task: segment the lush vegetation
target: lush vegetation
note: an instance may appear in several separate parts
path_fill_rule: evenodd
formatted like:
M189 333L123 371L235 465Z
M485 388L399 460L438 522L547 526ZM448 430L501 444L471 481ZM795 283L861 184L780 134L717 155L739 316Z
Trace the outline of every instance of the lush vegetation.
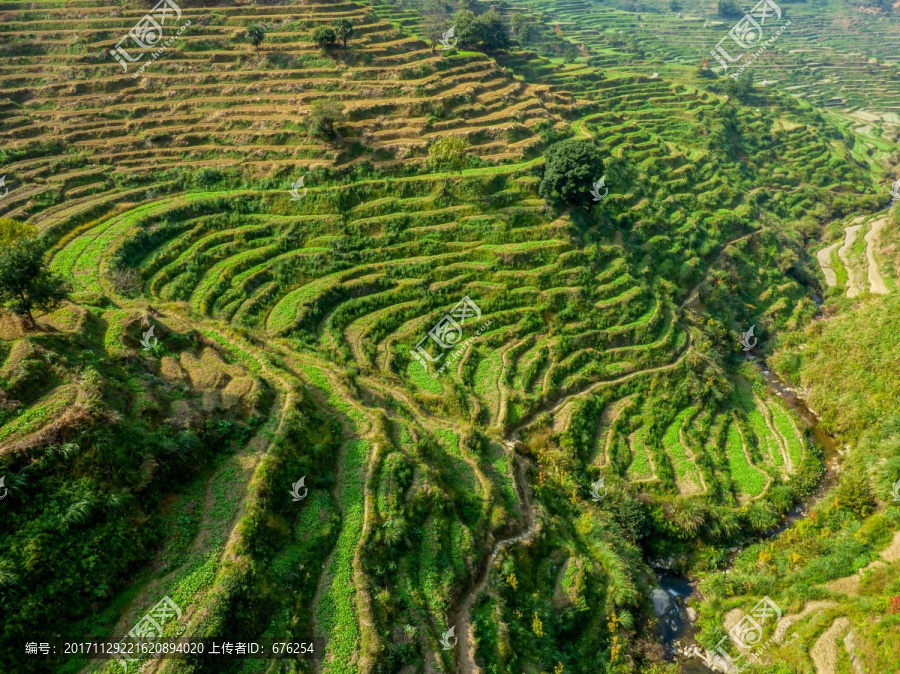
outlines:
M0 502L0 670L45 672L43 662L22 660L23 643L55 632L85 639L121 637L165 594L184 612L176 628L191 637L327 639L320 662L186 658L161 661L159 672L438 672L671 673L650 599L659 569L700 577L699 644L715 647L736 613L768 594L794 616L795 639L773 650L769 671L809 671L826 629L855 634L856 646L838 649L838 670L891 668L900 606L893 542L900 520L890 492L900 477L897 432L897 205L886 215L885 177L896 163L898 23L885 6L861 12L835 3L789 3L783 13L804 30L786 31L766 54L769 70L724 77L703 58L745 10L729 0L712 5L686 0L658 7L632 2L326 2L181 7L187 30L136 80L107 54L146 9L42 2L6 7L0 56L0 168L10 187L0 206L0 488L9 490ZM775 536L788 513L814 496L823 472L822 430L850 449L832 488L813 498L810 513ZM799 391L822 421L815 434L767 380L769 365ZM61 673L114 671L115 663L81 660L53 665ZM445 651L440 640L452 626L460 643ZM290 490L303 477L308 492L297 501ZM741 348L751 325L759 342Z

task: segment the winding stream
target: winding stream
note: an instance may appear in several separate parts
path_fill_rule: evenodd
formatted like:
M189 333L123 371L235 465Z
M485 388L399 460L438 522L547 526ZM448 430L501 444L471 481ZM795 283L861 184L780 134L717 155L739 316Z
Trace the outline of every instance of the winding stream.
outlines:
M658 634L667 652L667 658L679 661L681 674L705 674L713 671L706 666L701 658L684 656L684 650L696 646L694 621L689 618L688 600L699 596L696 590L696 582L688 577L660 570L657 572L659 588L667 595L668 602L658 619ZM815 491L802 502L789 511L783 523L765 534L763 538L771 538L781 533L806 515L834 484L842 463L842 452L837 441L820 427L817 418L796 391L785 384L768 366L763 360L756 363L769 391L800 417L809 429L814 441L823 451L825 470ZM665 598L657 592L661 609Z

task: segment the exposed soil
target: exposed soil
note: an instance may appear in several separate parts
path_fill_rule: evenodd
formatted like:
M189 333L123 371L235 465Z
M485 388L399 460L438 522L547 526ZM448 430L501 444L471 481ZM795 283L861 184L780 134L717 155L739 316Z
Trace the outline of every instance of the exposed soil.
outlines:
M831 262L831 255L834 250L840 246L842 242L840 240L820 250L816 254L817 259L824 275L826 283L829 287L833 287L837 285L837 277Z
M884 217L873 223L869 231L864 237L867 244L866 253L868 261L868 279L870 287L870 292L877 294L887 294L888 291L884 280L879 271L875 255L875 250L878 246L880 231L888 222L888 218Z
M855 225L845 228L845 239L843 244L838 251L838 255L843 263L848 276L847 283L848 290L846 294L848 298L856 297L861 291L858 280L856 278L847 254L855 241L859 231L863 225Z
M810 650L810 656L814 663L817 674L837 674L837 663L839 656L839 649L838 640L850 629L850 621L845 617L838 617L832 624L826 632L822 634Z

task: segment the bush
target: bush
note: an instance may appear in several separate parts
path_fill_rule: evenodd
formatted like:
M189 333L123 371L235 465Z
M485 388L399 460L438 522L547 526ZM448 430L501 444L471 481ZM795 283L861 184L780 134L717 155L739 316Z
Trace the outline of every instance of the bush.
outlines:
M717 13L720 17L727 18L738 18L743 17L744 13L740 6L736 2L735 0L718 0L717 5Z
M22 238L35 236L37 232L36 228L31 225L21 223L11 218L0 218L0 249L4 249L12 245L16 241Z
M325 26L319 26L313 31L312 36L313 41L323 49L327 49L336 43L337 37L335 30L333 28Z
M871 490L868 480L864 474L857 472L847 473L841 478L836 497L835 506L843 508L861 517L865 517L871 514L874 510L876 502Z
M466 166L468 159L466 152L468 144L464 138L460 136L440 137L429 146L429 167L433 170L438 171L459 172Z
M343 108L339 102L328 99L320 99L312 102L311 109L307 125L308 131L313 137L325 140L330 140L336 137L335 123L343 119Z

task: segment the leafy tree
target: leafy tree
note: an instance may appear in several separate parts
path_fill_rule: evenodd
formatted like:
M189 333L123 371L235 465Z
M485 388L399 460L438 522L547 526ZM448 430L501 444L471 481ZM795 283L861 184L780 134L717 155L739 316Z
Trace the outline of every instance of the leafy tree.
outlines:
M35 238L26 237L18 240L10 247L0 252L0 302L14 313L27 316L33 329L37 325L32 313L32 309L45 310L52 309L61 301L67 297L67 290L63 280L48 271L45 265L43 248Z
M314 42L318 44L323 49L327 49L335 43L337 39L337 36L333 28L325 26L318 26L313 32L312 37Z
M520 12L514 12L510 18L510 26L513 34L518 35L521 29L527 22L527 18Z
M517 34L520 44L525 45L537 40L540 36L540 29L532 23L526 23L522 25Z
M265 37L265 30L260 24L254 24L248 28L246 32L246 37L256 49L258 55L259 53L259 48Z
M717 5L717 13L720 17L727 18L739 18L743 16L744 12L735 0L718 0Z
M346 18L339 18L334 21L333 26L336 38L341 40L343 44L343 48L345 53L347 52L347 42L353 31L353 25L351 20Z
M753 83L751 71L747 70L736 78L729 77L722 87L722 91L731 98L735 98L742 101L746 101L752 92L753 88Z
M676 12L677 12L681 11L682 7L682 5L677 1L679 0L670 0L669 6L671 11Z
M490 51L504 50L509 48L511 43L509 33L509 29L502 17L499 13L492 9L488 12L478 17L476 23L480 28L484 48Z
M37 231L33 226L21 223L11 218L0 218L0 249L4 249L12 245L16 241L24 237L32 237L36 235Z
M545 152L546 161L544 175L538 192L547 200L558 198L567 203L575 205L582 205L592 202L591 190L595 181L604 176L604 164L600 148L590 141L568 139L553 144Z
M450 173L459 172L468 164L468 157L466 151L469 147L467 142L462 136L449 136L439 138L432 143L429 148L429 165L434 170L445 170Z
M312 102L307 127L310 134L314 137L324 140L330 140L336 137L335 124L343 119L343 108L339 102L329 99L319 99Z
M456 31L460 46L467 48L476 48L488 51L496 51L508 49L511 43L509 29L500 14L493 10L477 17L470 10L462 10L455 15Z

